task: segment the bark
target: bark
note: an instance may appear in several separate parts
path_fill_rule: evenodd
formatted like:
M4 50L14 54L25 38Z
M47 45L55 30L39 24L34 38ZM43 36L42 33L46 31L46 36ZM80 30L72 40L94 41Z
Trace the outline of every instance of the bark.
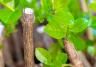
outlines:
M90 63L88 61L84 53L82 52L78 52L79 56L83 63L84 67L92 67Z
M69 57L70 62L71 62L74 67L84 67L81 60L80 59L75 49L73 44L67 40L65 38L64 42L64 46L65 50L67 53Z
M18 32L14 32L16 33L13 33L12 37L14 44L15 47L16 57L18 64L21 65L23 64L23 58L21 50L21 48L20 44L21 46L19 38L17 38L21 36L17 34L19 33Z
M4 56L4 61L6 65L6 66L11 67L15 67L12 57L12 55L10 49L10 43L9 38L4 38L4 42L3 40L4 44L3 42L4 46L3 50Z
M33 30L34 16L33 12L30 8L26 8L23 13L23 16L21 20L22 20L23 32L23 36L24 50L24 55L25 63L25 67L35 67L34 62L34 50L33 37Z

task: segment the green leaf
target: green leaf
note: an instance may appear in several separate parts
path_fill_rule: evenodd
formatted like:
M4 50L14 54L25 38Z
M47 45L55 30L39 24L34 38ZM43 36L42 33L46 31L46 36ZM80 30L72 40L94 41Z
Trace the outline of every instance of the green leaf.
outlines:
M79 18L75 20L74 25L71 30L73 33L77 33L81 32L87 28L89 23L89 22L90 21L85 18Z
M44 14L50 14L50 11L52 11L52 0L41 0L41 8Z
M28 7L31 7L33 4L28 2L27 0L19 0L15 1L16 3L15 2L15 7L19 7L17 8L21 9ZM31 6L29 5L31 4Z
M44 20L45 19L49 18L52 13L52 0L41 0L40 3L39 7L37 7L38 9L35 8L35 10L38 10L36 12L37 20L42 23ZM40 7L40 5L41 5L41 6Z
M91 10L96 11L96 2L92 2L89 6Z
M62 52L58 52L57 57L56 55L56 60L58 63L58 60L60 64L63 64L67 62L67 58L69 57L66 56L68 55Z
M80 1L79 3L78 0L70 0L70 2L68 6L69 9L74 17L75 18L77 18L81 16L82 12L80 5Z
M22 9L23 8L28 7L28 2L25 0L20 0L19 5Z
M0 0L0 2L3 2L3 0Z
M56 12L61 10L65 10L68 5L70 1L71 0L53 0L53 7Z
M3 23L4 25L8 20L8 19L12 13L10 10L6 9L0 9L0 19Z
M17 7L18 7L20 0L14 0L15 9Z
M92 16L92 22L91 27L95 29L96 29L96 16Z
M49 47L48 52L49 50L51 57L52 55L52 61L53 65L50 66L55 67L61 67L63 63L64 64L65 64L67 60L67 54L66 54L61 51L61 47L57 44L53 44ZM57 64L57 65L56 66L56 64Z
M0 0L1 1L7 3L13 0Z
M85 50L86 46L85 41L76 35L72 34L71 34L68 39L72 42L77 50Z
M15 7L19 7L17 8L22 9L27 7L35 9L35 8L38 4L36 3L39 1L33 0L19 0L15 1L16 3L15 2Z
M96 20L94 20L91 26L92 28L96 29ZM95 21L95 22L94 23L94 21Z
M50 53L53 59L54 57L54 60L56 56L59 50L60 51L61 50L60 46L57 44L52 44L48 49L48 50Z
M59 39L60 39L66 36L66 31L68 30L64 29L64 31L60 31L62 30L60 29L58 24L53 24L55 25L49 24L45 27L45 32L47 32L47 34L54 38ZM57 25L58 25L58 26L57 27Z
M17 10L14 12L12 12L12 13L8 19L8 21L7 21L5 26L7 31L9 34L13 32L14 31L16 26L18 23L17 21L20 19L21 15L21 11Z
M0 2L4 2L7 3L13 0L0 0Z
M6 31L6 33L9 37L9 34L13 32L17 23L19 22L16 22L20 19L21 15L21 11L18 10L20 9L13 11L15 12L10 11L6 9L1 9L0 12L0 19L2 22L2 24L4 24Z
M5 9L1 9L0 12L0 19L3 23L4 24L11 23L9 22L15 23L21 16L21 11L18 9L13 12L9 10Z
M54 15L49 19L48 18L49 22L45 28L45 32L47 32L47 34L54 38L59 39L66 37L67 29L72 27L73 25L74 18L73 17L69 11L61 11L59 12Z
M8 19L7 23L8 22L10 22L14 24L15 26L17 23L17 22L20 18L22 14L20 10L18 9L17 9L13 12L12 13Z
M67 61L67 57L68 59L67 54L63 53L64 52L59 51L56 56L56 57L53 62L54 62L55 67L62 67L62 64L65 64Z
M43 48L36 48L35 54L37 59L41 62L47 65L53 64L50 62L52 62L52 58L49 52Z

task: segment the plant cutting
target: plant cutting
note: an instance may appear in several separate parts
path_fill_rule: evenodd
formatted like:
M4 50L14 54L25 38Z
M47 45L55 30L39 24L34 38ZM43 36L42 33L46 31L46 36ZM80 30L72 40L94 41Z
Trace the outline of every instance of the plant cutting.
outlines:
M24 47L24 62L25 67L34 67L37 61L38 60L41 65L42 63L43 67L68 67L66 66L73 67L84 67L83 63L82 58L79 58L78 53L78 51L80 51L84 53L87 57L87 54L85 54L85 52L88 53L93 57L95 56L95 47L96 45L92 46L95 42L96 41L92 38L90 38L90 33L87 33L88 36L84 36L86 35L85 32L87 29L88 31L90 27L96 29L96 23L95 25L96 19L95 15L96 7L95 9L96 4L94 0L90 5L88 0L78 0L80 1L74 0L38 0L40 1L34 0L0 0L0 20L4 26L5 27L4 34L6 36L5 40L6 39L10 36L11 33L13 35L13 40L16 46L14 47L18 50L16 47L17 46L16 44L20 44L18 41L14 41L18 39L16 38L15 40L14 36L15 37L13 32L16 32L17 24L18 26L21 22L22 24L23 30L23 39L20 40L23 40ZM40 47L35 49L33 43L33 25L34 21L37 26L37 27L42 26L44 26L44 30L43 34L41 33L40 35L48 36L54 43L47 45L51 47L46 47L40 48ZM10 67L13 63L13 67L14 65L11 56L11 54L9 50L9 44L7 46L4 46L6 50L5 54L6 56L6 52L8 52L8 56L6 57L10 57L6 59L10 60L11 58L11 62L10 63L6 62L7 63L6 65ZM92 42L90 46L89 44L89 41L86 40L90 40ZM86 60L91 63L91 67L93 63L90 62L90 60ZM91 34L93 35L93 30L91 30ZM38 35L36 40L39 40L38 37L39 39ZM44 39L45 38L41 38L43 42ZM43 44L39 41L40 42L39 44L41 45ZM34 15L35 17L35 22L34 19ZM27 9L26 11L26 7L28 7ZM89 8L89 12L88 10L87 8ZM34 32L38 34L38 33L34 31ZM9 40L5 42L9 42ZM21 18L21 21L17 21L20 20ZM36 57L34 60L35 55ZM88 4L88 6L85 5ZM37 44L36 47L38 44L38 43L35 44ZM23 52L23 51L21 52L22 54ZM22 31L22 28L20 28L21 29ZM96 33L94 33L95 34L96 36ZM19 48L21 49L20 46ZM15 55L18 56L20 55ZM34 10L34 14L33 12ZM35 50L35 54L34 53ZM16 54L18 54L17 52ZM18 60L17 58L16 60Z
M34 17L35 19L34 14L34 13L32 9L30 8L25 8L23 12L23 15L21 21L22 19L23 33L23 37L24 41L23 39L24 47L24 55L25 63L25 67L34 67L34 50L33 37L33 24L35 20Z

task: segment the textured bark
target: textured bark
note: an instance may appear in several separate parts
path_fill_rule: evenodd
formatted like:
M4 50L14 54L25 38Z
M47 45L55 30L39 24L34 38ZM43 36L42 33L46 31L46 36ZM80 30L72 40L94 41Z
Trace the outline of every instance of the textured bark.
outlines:
M4 61L6 65L6 66L11 67L15 67L12 57L12 55L10 49L10 43L9 38L4 38L3 44L4 44L3 52L4 54Z
M88 61L84 53L82 52L78 52L80 58L83 63L84 67L92 67L90 63Z
M33 38L33 26L34 18L34 14L32 13L26 13L26 12L24 9L22 20L23 32L23 36L24 50L24 55L25 63L25 67L35 67L34 62L34 51Z
M71 62L74 67L84 67L76 51L73 44L67 40L64 40L64 46L65 50L67 53L69 57L70 62Z
M21 46L19 45L21 45L20 41L18 37L20 37L20 35L18 35L18 32L14 32L16 33L13 33L12 38L14 43L16 55L16 57L18 64L23 64L23 58L21 50Z

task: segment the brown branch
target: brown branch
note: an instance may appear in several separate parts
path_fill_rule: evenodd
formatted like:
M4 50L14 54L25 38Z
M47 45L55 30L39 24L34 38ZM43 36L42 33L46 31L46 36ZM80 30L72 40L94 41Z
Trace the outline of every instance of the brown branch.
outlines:
M84 67L92 67L90 63L88 61L84 53L82 52L78 52L79 56L82 61L84 65Z
M67 40L64 40L64 46L65 50L67 53L69 57L70 62L71 62L74 67L84 67L76 51L73 44Z
M21 45L20 41L18 37L20 37L20 35L18 35L18 32L14 32L12 35L12 38L14 43L16 55L17 60L18 64L21 64L19 65L23 64L23 58L21 50L21 46L19 45Z
M26 8L23 12L23 16L21 20L22 20L23 32L23 36L24 50L24 55L25 63L25 67L35 67L34 64L34 51L33 38L33 28L34 18L34 14L32 9L28 8Z
M12 57L12 55L10 50L10 46L11 42L10 44L10 38L4 38L3 42L4 46L3 50L4 56L4 61L6 65L6 66L11 67L15 67Z

